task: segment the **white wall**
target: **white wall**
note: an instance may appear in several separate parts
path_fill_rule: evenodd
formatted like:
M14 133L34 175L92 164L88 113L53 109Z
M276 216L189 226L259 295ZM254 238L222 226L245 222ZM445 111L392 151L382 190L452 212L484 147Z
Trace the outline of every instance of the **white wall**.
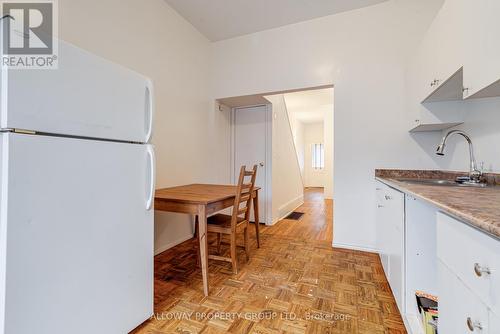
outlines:
M335 88L334 138L335 208L334 245L366 249L375 249L375 224L374 169L379 167L412 168L430 168L438 166L432 156L435 137L412 137L408 134L404 100L404 71L407 59L415 49L442 3L440 0L391 0L382 4L219 42L212 44L213 77L214 97L236 96L333 84Z
M272 208L272 222L273 224L285 216L303 203L303 185L299 166L294 145L293 138L283 95L265 96L272 104Z
M327 181L327 176L325 168L320 170L312 168L312 145L317 144L324 143L324 122L318 122L316 123L309 123L304 125L304 138L305 160L305 187L322 187L324 188Z
M474 145L475 155L479 165L484 161L484 168L486 172L493 172L500 173L500 98L488 98L468 101L464 102L466 112L464 124L455 128L466 131L470 135ZM469 170L469 160L468 145L462 136L454 136L449 138L444 157L436 157L441 169L467 171ZM445 135L446 131L441 134ZM434 144L437 146L438 142Z
M305 177L305 187L324 187L324 197L327 199L333 199L333 181L334 183L333 171L333 106L326 106L324 114L324 122L310 123L304 125L304 147L306 152ZM312 144L323 143L324 145L324 169L319 170L312 168Z
M324 195L325 199L334 199L334 115L333 104L328 111L328 108L325 113L324 122L324 130L325 152L325 166L326 178L324 188Z
M157 188L196 182L229 182L229 112L216 110L210 97L209 67L210 43L162 0L137 1L133 0L59 0L59 25L61 38L99 55L137 71L151 78L155 86L156 111L153 143L157 154ZM155 218L155 249L161 250L191 236L192 230L190 217L156 212Z
M302 182L305 186L305 167L304 162L305 157L304 142L304 124L296 118L294 113L289 112L287 107L288 116L290 123L295 148L298 162L300 170ZM286 99L285 102L286 105Z

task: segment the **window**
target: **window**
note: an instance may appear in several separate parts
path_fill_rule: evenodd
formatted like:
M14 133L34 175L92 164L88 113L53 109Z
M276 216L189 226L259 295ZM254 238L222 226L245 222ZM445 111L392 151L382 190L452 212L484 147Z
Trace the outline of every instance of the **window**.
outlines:
M324 145L322 144L312 144L312 167L315 169L324 169Z

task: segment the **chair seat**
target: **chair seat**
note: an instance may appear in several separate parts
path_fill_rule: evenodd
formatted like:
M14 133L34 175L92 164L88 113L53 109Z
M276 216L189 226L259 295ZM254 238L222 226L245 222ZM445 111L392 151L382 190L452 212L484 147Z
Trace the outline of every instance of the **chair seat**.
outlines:
M225 233L220 230L225 230L230 231L231 229L231 222L232 216L223 214L216 214L216 215L208 217L207 222L207 228L209 232L218 232ZM238 217L236 227L238 227L245 224L246 222L244 218L242 218Z

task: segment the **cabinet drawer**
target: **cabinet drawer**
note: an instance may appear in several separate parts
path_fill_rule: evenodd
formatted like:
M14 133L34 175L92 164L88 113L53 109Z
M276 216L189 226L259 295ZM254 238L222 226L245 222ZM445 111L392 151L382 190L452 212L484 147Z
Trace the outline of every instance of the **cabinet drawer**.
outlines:
M441 260L438 260L439 307L439 313L438 330L440 334L456 334L477 333L484 334L493 333L497 334L499 332L493 332L489 331L489 312L487 306L480 301L459 279L459 278L444 265Z
M438 213L437 226L437 257L468 286L484 303L499 314L500 308L500 241L481 232L461 222L442 213Z

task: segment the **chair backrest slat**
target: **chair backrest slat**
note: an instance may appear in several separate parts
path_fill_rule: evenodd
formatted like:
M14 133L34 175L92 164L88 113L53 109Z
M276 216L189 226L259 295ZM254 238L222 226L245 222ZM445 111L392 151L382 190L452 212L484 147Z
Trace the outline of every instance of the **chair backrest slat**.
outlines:
M244 220L248 222L250 218L250 209L252 198L253 188L254 190L257 171L257 165L254 165L251 171L246 171L246 166L241 166L240 173L237 187L237 191L233 207L233 212L231 222L231 228L235 230L239 216L244 215ZM245 183L245 178L247 178L250 177L250 182Z
M249 197L251 197L251 194L247 193L245 194L243 194L240 198L240 202L239 202L240 204L244 202L248 201Z

